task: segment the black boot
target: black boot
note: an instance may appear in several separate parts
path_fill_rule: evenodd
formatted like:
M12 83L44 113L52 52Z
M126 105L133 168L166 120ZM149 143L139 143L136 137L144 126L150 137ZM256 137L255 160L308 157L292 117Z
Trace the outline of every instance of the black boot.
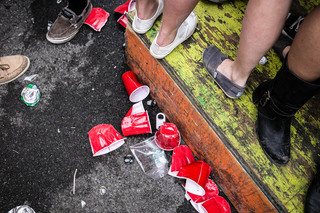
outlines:
M309 187L308 192L306 197L305 208L304 207L305 213L319 213L320 211L320 170L319 172L320 166L318 166L318 169L316 174L310 186Z
M289 162L290 154L290 128L291 120L297 110L303 106L311 97L317 93L320 87L320 81L314 82L307 82L299 78L288 69L287 64L286 58L285 61L274 79L263 83L253 92L253 103L259 103L258 108L258 118L256 124L256 129L259 141L262 148L270 161L279 166L284 165Z

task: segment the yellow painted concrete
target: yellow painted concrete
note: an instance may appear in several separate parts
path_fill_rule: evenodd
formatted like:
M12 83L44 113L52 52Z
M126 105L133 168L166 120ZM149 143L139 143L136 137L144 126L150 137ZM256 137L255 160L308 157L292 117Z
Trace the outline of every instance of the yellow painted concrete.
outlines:
M269 161L261 149L255 133L254 123L257 117L257 108L251 101L252 92L262 81L273 78L281 66L281 62L273 50L269 51L266 56L269 61L264 65L258 65L249 78L247 88L244 95L240 98L235 100L227 98L219 88L215 85L213 80L203 67L202 60L202 52L208 45L215 45L233 60L236 56L242 21L247 1L236 1L219 5L204 0L199 2L195 10L198 17L198 26L193 36L177 48L164 59L184 83L192 95L192 99L196 102L199 109L209 117L213 126L227 138L226 143L232 146L236 150L234 154L244 159L246 166L263 190L288 212L303 212L303 203L306 191L315 168L314 160L319 157L319 131L320 127L319 116L316 97L313 99L297 113L292 125L292 156L288 165L283 167L276 166ZM157 34L160 23L160 19L146 35L146 42L150 44ZM306 1L298 0L305 10L310 11L320 1Z

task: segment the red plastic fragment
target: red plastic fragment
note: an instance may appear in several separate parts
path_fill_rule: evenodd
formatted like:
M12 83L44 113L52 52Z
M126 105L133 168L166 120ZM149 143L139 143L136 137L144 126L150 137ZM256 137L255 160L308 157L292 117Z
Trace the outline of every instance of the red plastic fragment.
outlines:
M100 32L102 27L106 24L107 21L110 14L101 8L93 8L91 12L85 22L85 24L89 25L89 26L95 30Z

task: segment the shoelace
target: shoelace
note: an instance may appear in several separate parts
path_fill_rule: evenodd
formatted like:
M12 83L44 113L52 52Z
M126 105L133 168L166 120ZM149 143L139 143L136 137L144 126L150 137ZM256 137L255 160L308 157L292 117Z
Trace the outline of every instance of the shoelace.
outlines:
M296 24L295 32L296 31L297 32L299 28L301 23L304 19L304 17L300 16L299 16L297 20L288 28L293 29Z
M11 67L7 64L0 64L0 69L1 71L5 71L9 69Z

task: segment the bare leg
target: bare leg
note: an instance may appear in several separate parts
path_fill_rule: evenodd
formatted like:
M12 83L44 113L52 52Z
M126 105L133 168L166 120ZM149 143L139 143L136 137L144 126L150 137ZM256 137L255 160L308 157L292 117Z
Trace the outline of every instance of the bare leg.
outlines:
M173 42L174 39L176 35L177 31L180 26L192 11L195 7L199 0L164 0L164 6L162 22L160 28L157 43L160 46L166 46Z
M136 0L136 5L137 15L140 19L145 20L152 18L152 17L155 13L158 7L158 0Z
M300 27L298 32L295 37L288 56L288 65L290 70L298 76L304 80L311 82L316 80L320 78L320 25L320 8L319 6L311 12L306 18Z
M279 1L277 0L250 0L247 6L243 22L238 52L237 57L235 61L225 60L218 68L219 71L238 85L244 86L253 68L257 65L259 61L274 44L281 32L292 1L288 0Z

